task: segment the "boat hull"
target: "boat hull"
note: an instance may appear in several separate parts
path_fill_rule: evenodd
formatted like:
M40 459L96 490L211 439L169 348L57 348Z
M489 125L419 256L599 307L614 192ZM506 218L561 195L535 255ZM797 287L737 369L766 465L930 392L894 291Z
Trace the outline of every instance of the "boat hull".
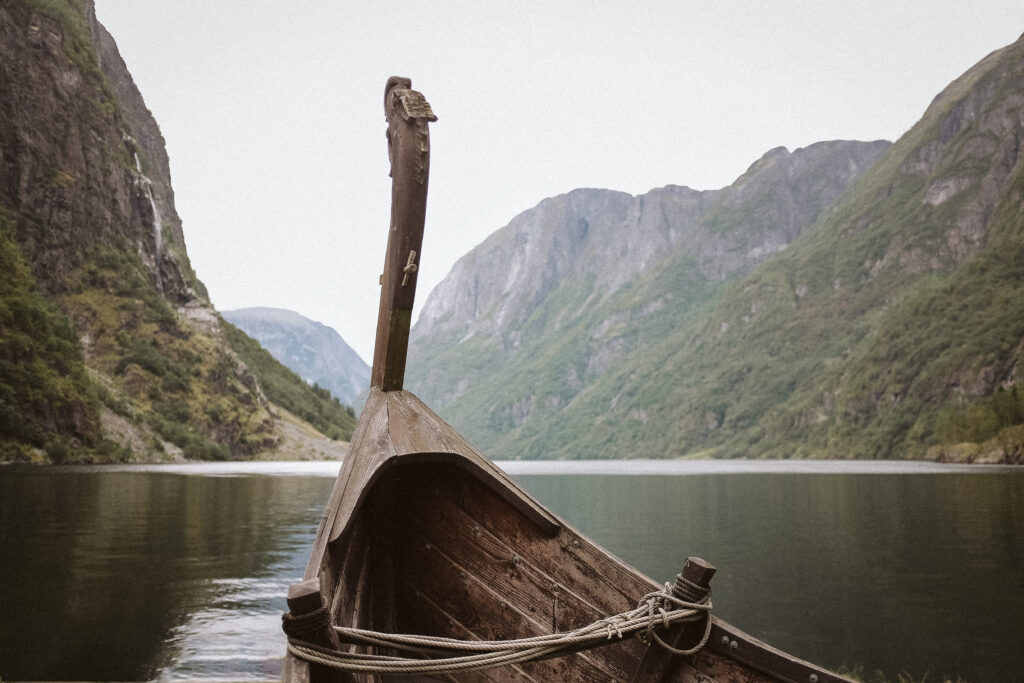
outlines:
M391 633L410 633L468 640L502 640L565 632L635 608L643 595L663 587L612 555L539 504L410 393L372 391L323 519L305 579L316 579L333 624ZM712 617L711 641L696 655L680 656L636 639L618 639L612 631L606 645L545 660L447 675L443 679L466 681L843 681L840 677L778 651ZM285 679L291 681L371 680L372 676L345 674L299 661L289 654ZM672 632L676 648L692 647L704 634L703 625L689 625ZM368 651L368 645L341 645L356 651Z

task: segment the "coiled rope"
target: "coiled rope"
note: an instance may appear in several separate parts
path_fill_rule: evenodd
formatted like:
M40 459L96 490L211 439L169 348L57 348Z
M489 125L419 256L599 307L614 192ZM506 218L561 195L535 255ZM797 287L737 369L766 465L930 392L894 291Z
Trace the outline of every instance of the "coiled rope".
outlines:
M419 654L417 658L337 651L300 640L293 635L289 636L288 651L300 659L343 671L359 673L439 675L459 671L483 669L538 660L602 645L636 635L644 641L650 638L674 654L687 655L697 652L708 642L711 629L710 608L710 589L702 588L677 576L677 582L686 581L688 597L702 596L692 602L673 595L673 585L666 583L664 589L646 594L635 609L605 618L573 631L510 640L482 641L407 634L392 634L341 626L333 628L346 643L384 647ZM685 650L671 647L656 632L679 623L694 622L705 619L704 635L694 647Z

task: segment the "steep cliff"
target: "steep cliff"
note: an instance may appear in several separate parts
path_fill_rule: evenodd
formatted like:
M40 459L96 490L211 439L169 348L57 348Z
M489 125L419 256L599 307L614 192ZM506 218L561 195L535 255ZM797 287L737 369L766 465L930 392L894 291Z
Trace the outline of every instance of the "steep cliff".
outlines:
M591 190L549 200L516 219L463 259L430 297L414 334L409 384L495 457L675 457L698 454L726 457L924 457L1011 462L1021 460L1024 441L1024 390L1020 390L1024 324L1024 177L1020 145L1024 135L1024 39L992 54L938 95L919 123L887 151L884 144L827 143L791 153L770 151L731 187L709 194L671 187L637 198ZM637 250L630 236L646 229L654 251ZM666 194L692 209L689 214L664 208Z
M519 448L518 434L531 423L564 418L566 407L665 340L665 334L675 334L731 281L745 274L795 239L835 202L845 189L884 152L889 143L837 141L817 144L791 153L783 148L770 151L732 185L721 190L701 192L671 185L637 197L605 190L579 190L547 200L519 216L464 257L430 295L414 331L409 366L410 385L480 441L505 457L519 454L502 447ZM535 457L543 456L553 444L536 442Z
M0 237L6 261L16 266L2 272L4 299L0 308L0 416L0 459L62 459L158 458L178 454L202 458L248 457L282 444L279 412L266 400L255 377L228 344L219 319L189 263L180 219L175 208L167 156L160 130L134 84L111 37L96 19L92 0L3 0L0 4ZM337 432L350 431L350 415L335 410Z

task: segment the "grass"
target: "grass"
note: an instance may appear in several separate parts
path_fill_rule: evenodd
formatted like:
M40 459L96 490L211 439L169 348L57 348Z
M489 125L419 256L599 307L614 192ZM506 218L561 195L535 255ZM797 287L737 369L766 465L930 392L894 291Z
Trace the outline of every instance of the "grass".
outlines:
M295 373L281 364L255 341L235 326L223 320L222 324L229 344L258 379L259 385L268 399L307 421L330 438L338 440L349 440L356 424L353 408L340 404L337 398L331 396L329 391L316 385L309 386Z

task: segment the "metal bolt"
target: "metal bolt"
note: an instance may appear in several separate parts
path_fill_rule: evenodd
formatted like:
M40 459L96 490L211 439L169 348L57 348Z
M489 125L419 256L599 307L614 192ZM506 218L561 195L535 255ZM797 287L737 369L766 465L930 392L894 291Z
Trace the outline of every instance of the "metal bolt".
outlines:
M809 677L809 679L810 683L815 683L819 680L817 674L813 673L811 673Z
M517 554L515 554L513 558L513 563L517 565L521 563L521 557Z
M572 542L572 546L575 547L579 547L579 541L576 539L575 538Z
M738 647L738 643L736 640L732 640L729 644L730 649L735 649Z
M730 640L731 639L727 636L723 636L722 639L722 644L724 645L728 645Z

